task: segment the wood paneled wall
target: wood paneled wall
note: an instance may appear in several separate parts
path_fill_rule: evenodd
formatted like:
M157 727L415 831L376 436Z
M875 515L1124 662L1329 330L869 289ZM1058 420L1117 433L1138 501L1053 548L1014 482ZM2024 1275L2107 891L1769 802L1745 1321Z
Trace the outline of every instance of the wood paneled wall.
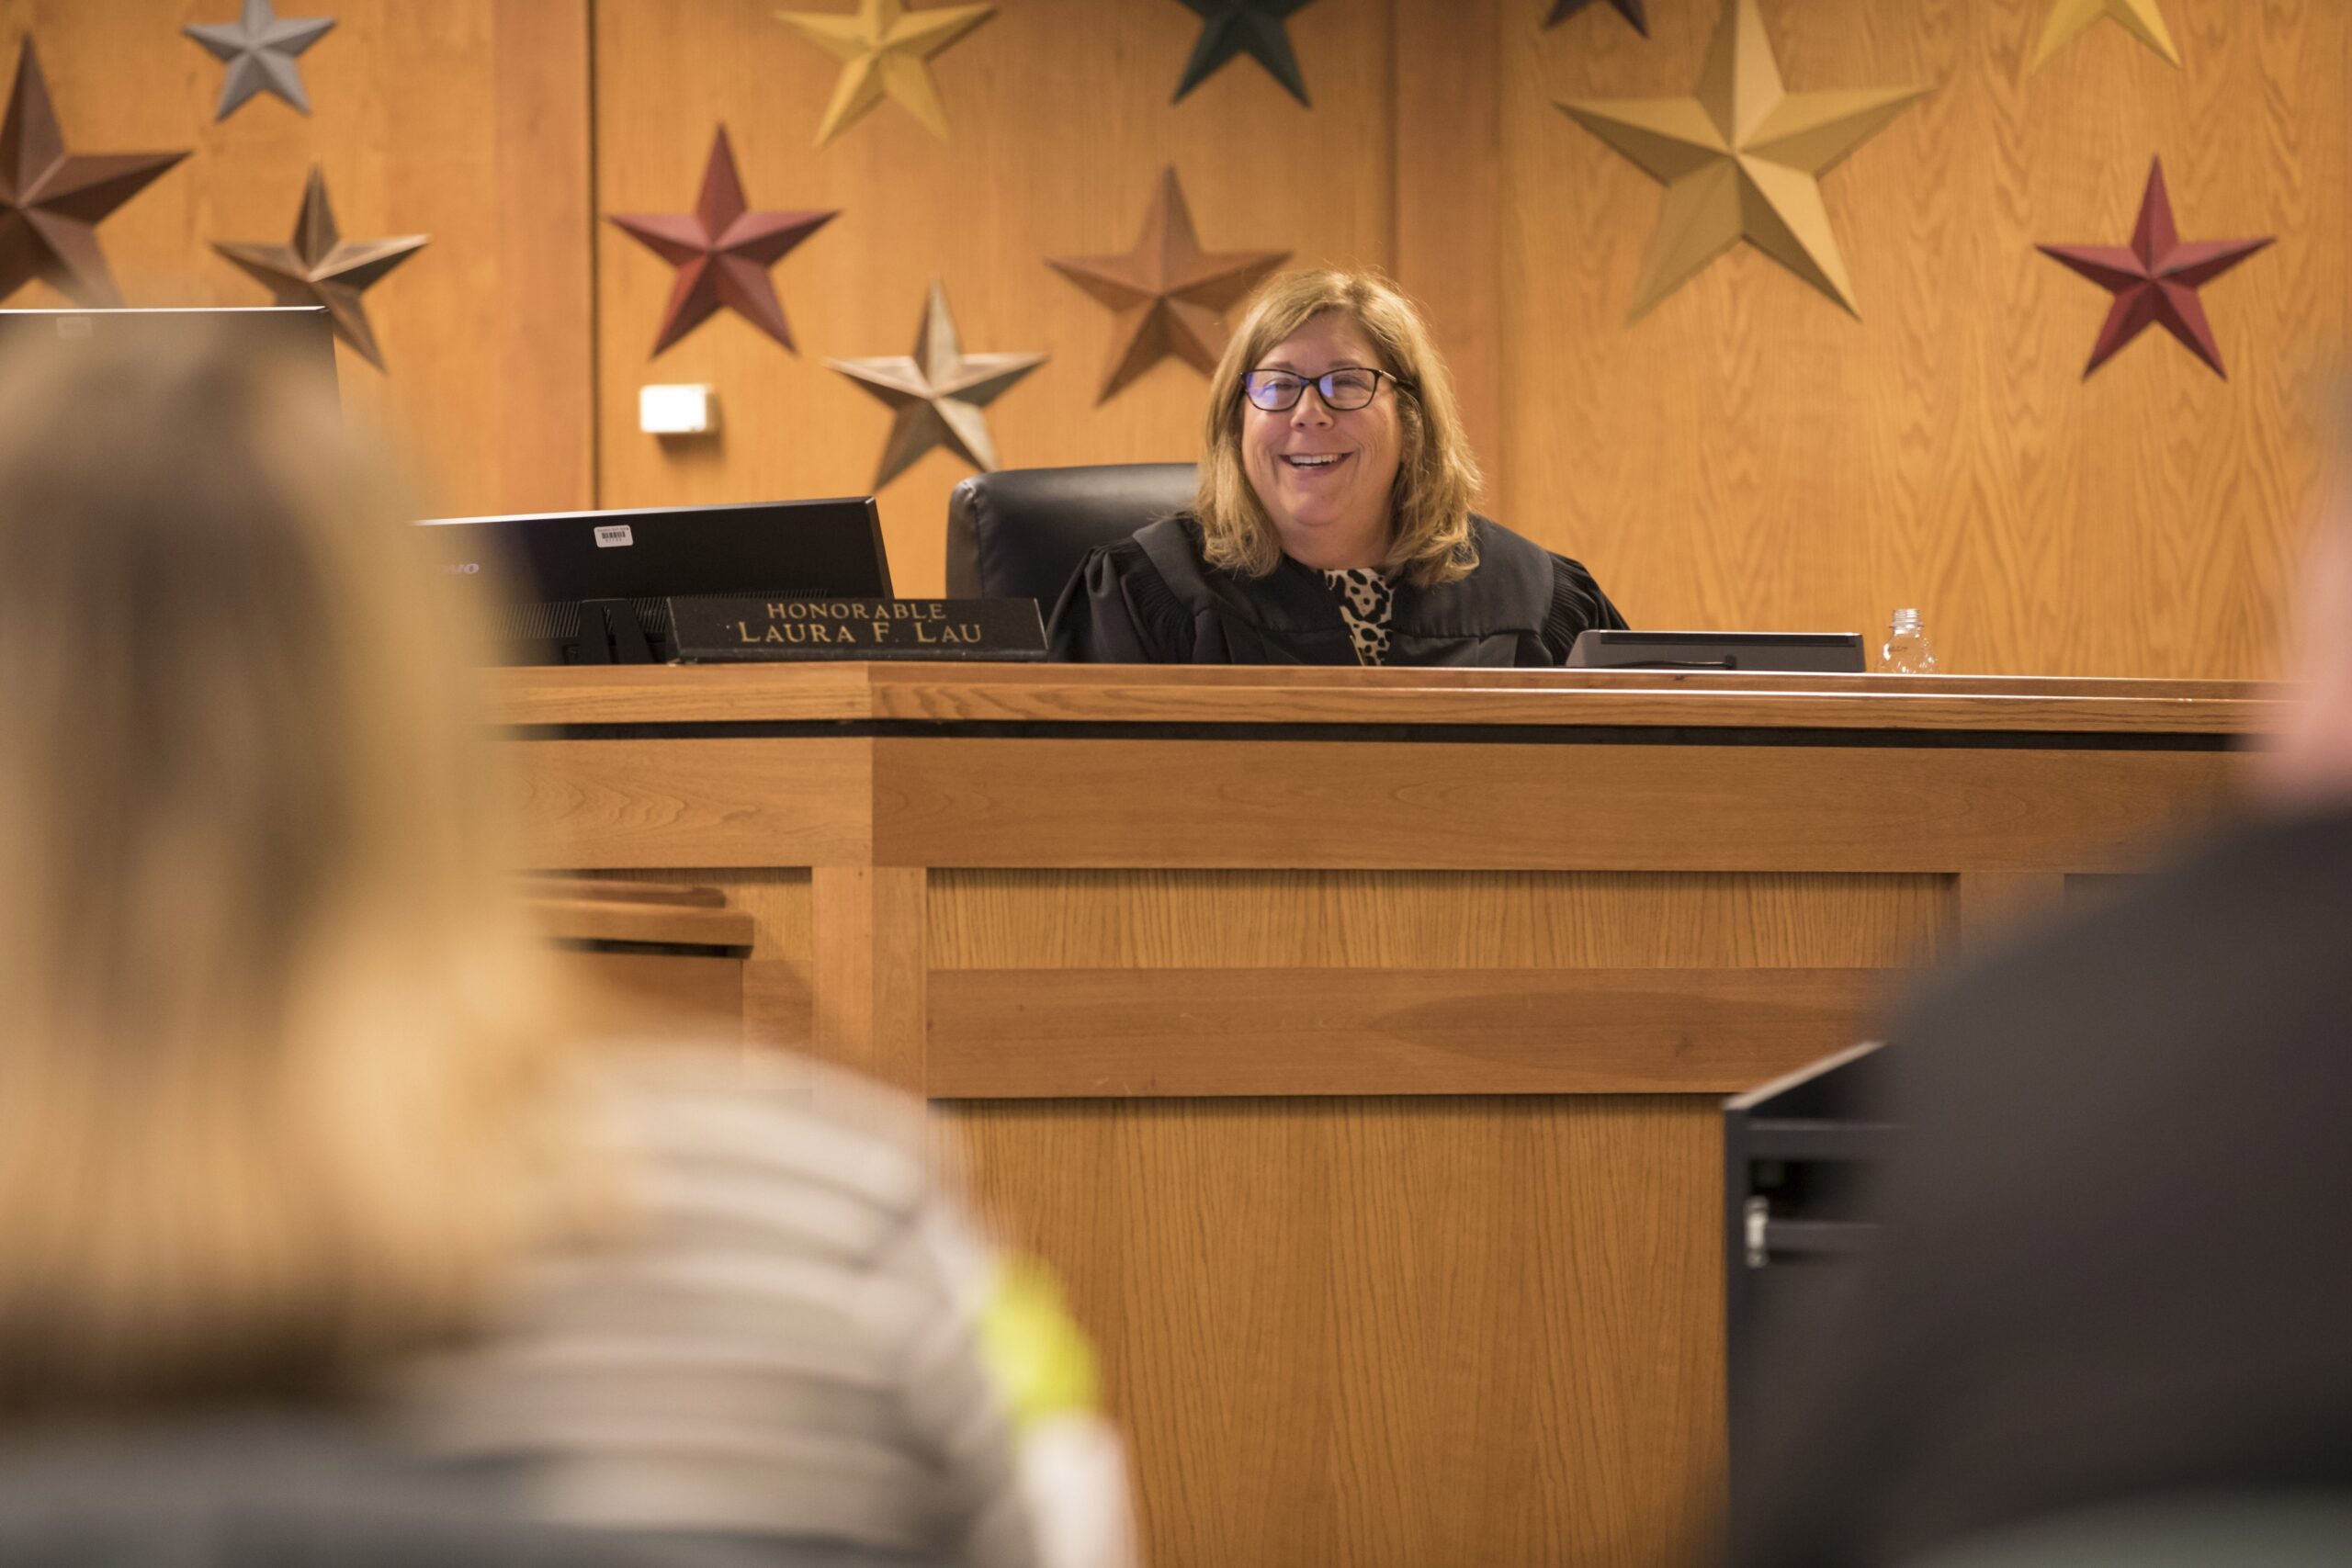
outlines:
M333 15L337 26L300 58L312 114L263 94L216 125L223 67L179 29L187 23L235 20L239 0L0 0L0 64L12 79L23 39L36 42L70 152L91 152L192 149L193 154L107 219L97 232L130 305L267 305L268 291L210 251L211 241L288 241L311 166L322 169L340 231L349 240L425 232L433 241L365 296L390 374L339 348L339 379L346 405L383 418L415 456L428 505L453 513L592 505L587 171L589 141L586 0L336 0L280 6L281 16ZM57 308L73 302L37 283L7 299L7 306Z
M1859 323L1750 248L1722 259L1638 324L1623 321L1657 204L1654 183L1550 107L1554 97L1688 93L1713 28L1714 0L1653 5L1653 41L1598 25L1505 51L1506 303L1504 508L1552 545L1584 553L1632 616L1649 623L1883 628L1891 607L1917 604L1951 667L1999 672L2248 676L2270 672L2285 580L2320 463L2314 381L2342 354L2352 191L2346 185L2346 8L2339 4L2163 0L2186 66L2177 71L2111 24L2098 25L2035 75L2024 73L2048 0L1763 0L1766 22L1792 89L1924 84L1934 90L1826 178L1824 193L1860 301ZM2082 379L2109 297L2032 251L2034 242L2123 243L2130 235L2152 156L2161 153L2184 237L2279 236L2278 243L2211 287L2204 297L2232 376L2221 380L2158 331Z
M673 270L609 226L598 237L603 499L613 505L867 491L891 421L885 407L821 361L908 353L930 280L944 281L967 351L1045 351L1053 358L988 411L1007 466L1184 458L1197 451L1203 378L1170 360L1100 408L1094 402L1113 342L1111 313L1046 265L1046 256L1124 251L1134 244L1162 165L1178 169L1206 248L1293 251L1295 260L1387 265L1393 249L1392 66L1386 4L1330 0L1298 13L1292 28L1317 109L1300 108L1248 60L1216 74L1176 108L1168 104L1199 21L1170 0L1015 0L933 63L954 141L944 144L888 102L820 152L814 136L841 66L773 17L778 5L687 0L597 0L598 209L681 210L693 201L716 126L727 124L755 206L841 209L842 215L774 269L801 352L794 357L738 319L716 320L657 359L647 359ZM902 592L939 592L947 491L969 468L936 451L882 492L881 508ZM662 444L636 431L636 389L645 381L708 381L718 387L724 429L717 441Z
M1112 319L1043 259L1129 246L1161 165L1179 168L1206 245L1389 267L1428 302L1464 388L1498 516L1589 563L1639 624L1879 629L1894 605L1919 605L1950 668L1980 671L2239 677L2269 673L2301 517L2321 468L2316 398L2344 344L2352 215L2345 113L2352 12L2331 0L2163 0L2187 63L2177 71L2106 23L2026 74L2048 0L1760 0L1767 30L1795 90L1917 83L1933 90L1825 180L1827 207L1861 302L1858 321L1750 249L1725 255L1638 323L1625 318L1659 206L1657 185L1555 109L1557 98L1688 94L1720 11L1719 0L1652 0L1646 42L1605 6L1546 32L1546 0L1317 0L1290 22L1315 107L1303 109L1245 58L1170 105L1198 22L1173 0L1014 0L934 63L949 143L888 103L822 151L812 144L837 65L774 18L778 0L313 0L340 25L302 60L315 117L266 98L212 127L220 69L176 28L233 15L233 0L0 0L0 42L37 35L74 147L199 149L101 231L133 303L252 302L261 291L205 250L208 239L281 237L311 161L325 166L347 234L430 231L435 243L370 295L392 375L345 359L349 397L390 413L423 453L441 504L461 511L861 492L870 485L889 415L822 360L905 352L928 281L945 282L967 347L1054 356L990 411L1003 460L1016 466L1186 457L1196 451L1202 378L1172 361L1098 408ZM715 127L728 125L755 206L838 208L843 215L774 269L799 355L723 315L656 360L648 355L672 271L600 215L690 207ZM2232 377L2218 379L2158 333L2082 380L2107 296L2032 252L2034 241L2121 242L2158 153L2188 237L2280 236L2206 296ZM964 469L933 454L881 495L903 590L937 590L945 493ZM636 431L636 389L654 380L715 384L722 432L667 445Z

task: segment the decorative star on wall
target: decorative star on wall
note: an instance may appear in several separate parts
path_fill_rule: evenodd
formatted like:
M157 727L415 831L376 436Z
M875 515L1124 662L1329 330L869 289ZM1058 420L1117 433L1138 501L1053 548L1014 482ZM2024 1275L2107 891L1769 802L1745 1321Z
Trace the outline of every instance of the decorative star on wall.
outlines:
M0 119L0 299L38 277L85 307L119 306L122 299L96 240L96 224L188 154L185 152L104 154L68 154L33 44L28 38L21 51L10 101Z
M1597 4L1600 0L1552 0L1552 9L1543 24L1545 28L1554 28ZM1644 36L1648 37L1648 28L1645 12L1645 0L1608 0L1606 1Z
M793 353L797 350L767 269L835 216L840 210L750 210L724 125L715 134L695 209L688 214L611 214L607 220L678 268L650 355L658 355L723 308L731 310Z
M186 26L182 31L227 65L215 122L224 119L257 93L266 89L307 115L311 108L295 58L336 25L334 17L277 18L271 0L243 0L240 20L232 24L205 24Z
M1180 102L1198 85L1240 53L1247 52L1303 105L1310 103L1302 74L1287 32L1287 18L1313 0L1180 0L1204 21L1173 100Z
M1924 89L1893 88L1792 94L1787 91L1755 0L1726 0L1694 96L1683 98L1570 101L1557 107L1666 186L1659 223L1636 292L1632 316L1639 318L1724 251L1745 238L1849 311L1859 313L1820 193L1818 179L1923 94Z
M1043 354L964 354L943 285L933 282L911 355L827 360L826 365L854 380L894 411L894 419L874 485L877 491L935 446L944 446L981 471L998 468L996 450L981 409L1047 359Z
M2157 0L2054 0L2028 71L2038 71L2057 52L2101 19L2111 19L2177 68L2182 62L2174 44Z
M386 367L361 299L362 293L429 243L427 235L412 235L359 242L342 241L321 171L312 167L289 244L214 242L213 250L272 289L277 305L324 305L336 334L379 370Z
M2084 373L2086 378L2151 325L2161 325L2218 375L2226 378L2226 370L2197 290L2274 242L2272 237L2247 240L2184 242L2179 239L2159 159L2153 164L2130 246L2040 245L2036 248L2115 295Z
M888 97L898 103L939 138L948 140L948 126L926 62L994 15L994 6L986 4L957 5L923 12L909 13L904 0L859 0L855 16L778 12L776 17L845 62L818 132L816 145L821 148Z
M1204 373L1212 372L1227 341L1221 315L1288 256L1288 252L1205 253L1201 249L1176 170L1165 168L1134 249L1123 254L1048 258L1047 263L1115 312L1114 340L1097 403L1106 400L1160 360L1173 354Z

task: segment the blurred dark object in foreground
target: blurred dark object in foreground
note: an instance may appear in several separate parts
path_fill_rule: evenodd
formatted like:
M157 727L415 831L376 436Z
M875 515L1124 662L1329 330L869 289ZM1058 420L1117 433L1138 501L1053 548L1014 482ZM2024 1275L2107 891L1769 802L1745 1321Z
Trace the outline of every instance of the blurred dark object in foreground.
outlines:
M2330 1493L2307 1495L2202 1497L2150 1501L2081 1510L1976 1537L1908 1563L1905 1568L2337 1568L2352 1560L2352 1498Z
M1888 1062L1883 1044L1870 1043L1852 1047L1727 1101L1724 1115L1725 1318L1730 1511L1734 1533L1755 1511L1758 1443L1773 1430L1773 1414L1758 1403L1757 1351L1834 1306L1845 1270L1869 1254L1883 1234L1871 1202L1879 1167L1891 1154L1901 1130L1879 1118L1875 1108L1885 1099Z
M2321 1493L2352 1498L2352 1258L2340 1240L2352 1167L2352 812L2341 808L2245 828L2064 927L2038 933L1930 992L1894 1032L1879 1116L1905 1127L1877 1209L1890 1224L1879 1247L1770 1349L1759 1370L1754 1507L1734 1531L1732 1556L1747 1568L1820 1568L1905 1562L1999 1528L2099 1505Z

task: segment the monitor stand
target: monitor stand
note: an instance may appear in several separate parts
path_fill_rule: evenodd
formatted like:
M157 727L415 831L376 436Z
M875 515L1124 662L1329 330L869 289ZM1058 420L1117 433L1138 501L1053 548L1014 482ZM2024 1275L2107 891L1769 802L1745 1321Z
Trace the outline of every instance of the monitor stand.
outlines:
M582 601L577 661L582 664L650 664L656 661L631 602L626 598Z

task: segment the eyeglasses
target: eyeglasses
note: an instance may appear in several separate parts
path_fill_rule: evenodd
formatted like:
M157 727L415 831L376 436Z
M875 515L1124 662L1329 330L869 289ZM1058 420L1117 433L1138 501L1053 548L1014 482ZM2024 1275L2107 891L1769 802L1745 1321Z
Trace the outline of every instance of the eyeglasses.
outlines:
M1364 408L1374 400L1382 380L1386 379L1401 390L1411 391L1411 384L1379 369L1341 366L1316 378L1306 378L1286 370L1251 369L1242 378L1242 393L1249 402L1263 412L1286 412L1297 404L1309 385L1315 386L1325 407L1332 412L1349 412Z

